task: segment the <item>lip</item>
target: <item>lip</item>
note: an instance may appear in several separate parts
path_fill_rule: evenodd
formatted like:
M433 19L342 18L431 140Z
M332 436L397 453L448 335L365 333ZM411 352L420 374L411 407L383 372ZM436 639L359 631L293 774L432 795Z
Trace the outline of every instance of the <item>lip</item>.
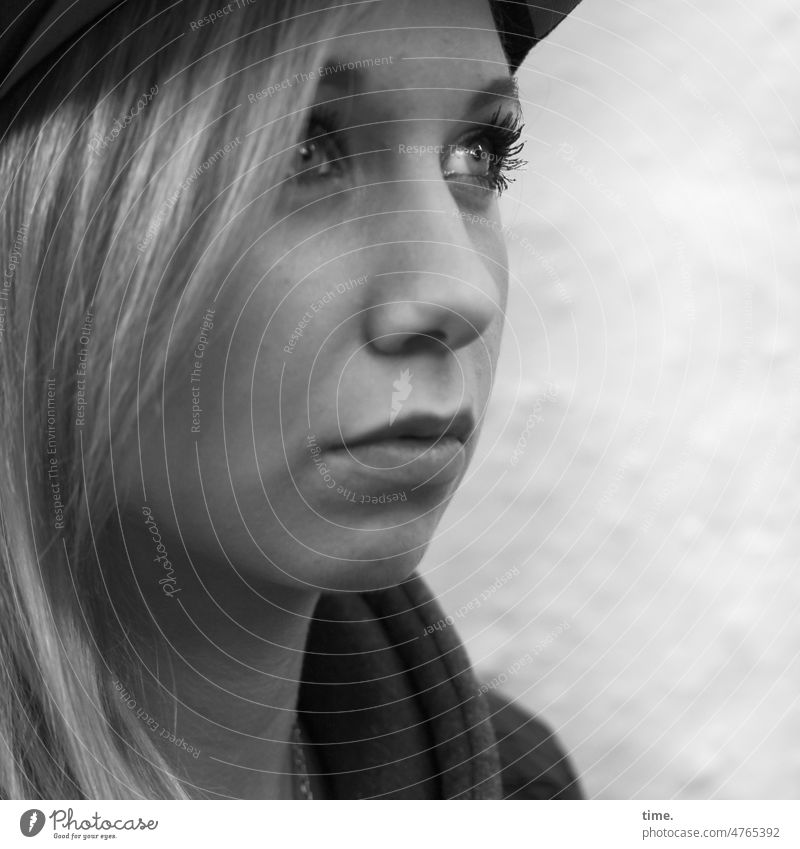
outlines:
M414 414L398 419L393 425L374 428L329 449L328 457L335 478L345 480L355 488L371 492L406 487L413 489L430 486L446 486L461 477L467 464L465 444L474 430L474 419L468 411L460 411L451 416L440 416L429 414Z
M405 439L415 439L431 441L453 438L462 443L466 442L474 430L475 422L474 418L468 410L460 410L448 417L429 413L416 413L407 415L399 419L393 424L380 426L343 440L341 447L352 449L362 445Z

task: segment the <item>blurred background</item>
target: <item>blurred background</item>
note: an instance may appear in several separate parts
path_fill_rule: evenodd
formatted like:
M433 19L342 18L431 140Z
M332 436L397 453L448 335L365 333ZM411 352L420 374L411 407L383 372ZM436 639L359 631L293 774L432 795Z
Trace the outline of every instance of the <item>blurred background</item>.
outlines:
M513 279L499 375L477 457L421 568L453 619L480 674L556 729L593 798L797 798L800 791L800 457L800 8L792 1L583 0L573 16L534 50L520 72L529 165L503 200Z

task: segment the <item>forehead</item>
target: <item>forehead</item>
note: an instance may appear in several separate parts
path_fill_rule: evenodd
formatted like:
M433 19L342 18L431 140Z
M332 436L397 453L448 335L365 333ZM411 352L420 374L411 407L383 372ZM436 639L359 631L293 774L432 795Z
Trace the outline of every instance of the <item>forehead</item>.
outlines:
M514 93L507 62L491 11L489 0L378 0L368 4L356 5L345 26L328 44L324 70L319 79L319 87L346 89L351 93L398 90L420 90L432 88L474 90L503 87L500 81L505 79L507 93Z

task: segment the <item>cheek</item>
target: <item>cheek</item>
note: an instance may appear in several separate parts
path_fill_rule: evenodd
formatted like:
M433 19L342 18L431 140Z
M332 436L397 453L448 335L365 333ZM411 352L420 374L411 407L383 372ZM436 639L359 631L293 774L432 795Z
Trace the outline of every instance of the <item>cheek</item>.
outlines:
M509 283L508 252L507 242L503 232L503 227L498 218L490 232L483 234L483 238L478 237L475 241L477 248L487 257L487 261L491 263L492 273L495 279L501 298L501 304L504 312L505 309Z
M493 277L496 289L499 306L499 315L491 322L483 336L483 342L494 366L497 362L503 332L506 321L506 313L508 301L509 285L508 252L506 240L502 234L502 228L498 218L495 228L488 232L482 231L474 236L473 243L476 249L484 259L487 270Z
M501 233L501 226L499 220L492 229L481 228L480 232L472 235L475 249L483 259L488 272L492 275L495 285L500 309L481 337L469 346L465 355L470 357L481 399L481 406L484 410L489 400L495 378L505 324L509 285L508 254L506 242Z
M324 294L319 285L294 284L308 272L295 266L280 268L254 288L250 283L244 296L245 280L239 281L238 297L222 298L216 312L220 319L204 352L199 379L192 383L187 367L178 357L170 370L170 400L166 421L169 434L169 454L171 466L200 464L200 474L209 481L232 480L238 497L263 499L265 488L271 498L292 482L290 472L307 429L308 405L314 403L318 393L309 388L313 373L323 368L322 356L331 326L343 321L330 304L323 309L315 309Z

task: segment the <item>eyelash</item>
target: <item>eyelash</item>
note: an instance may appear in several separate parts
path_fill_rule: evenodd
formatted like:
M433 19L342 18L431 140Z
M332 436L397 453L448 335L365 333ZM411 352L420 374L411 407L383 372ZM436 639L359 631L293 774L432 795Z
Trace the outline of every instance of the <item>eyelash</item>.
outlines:
M484 140L488 141L492 151L488 175L473 175L471 179L476 181L483 188L502 194L513 180L508 174L528 164L520 156L526 142L521 139L524 128L524 124L517 112L505 112L499 107L483 128L473 132L464 140L453 146L468 147L476 142ZM340 120L334 111L320 108L315 110L308 122L304 140L297 146L296 150L305 145L332 142L338 147L337 156L328 159L336 168L344 157L341 148L341 132L337 129ZM313 172L317 166L296 173L295 178L301 181L314 179Z
M509 173L523 167L528 163L520 157L526 142L521 138L525 126L517 112L507 112L502 116L503 108L498 108L485 127L469 138L466 144L485 138L490 141L493 150L492 171L485 179L488 187L501 195L513 180Z

